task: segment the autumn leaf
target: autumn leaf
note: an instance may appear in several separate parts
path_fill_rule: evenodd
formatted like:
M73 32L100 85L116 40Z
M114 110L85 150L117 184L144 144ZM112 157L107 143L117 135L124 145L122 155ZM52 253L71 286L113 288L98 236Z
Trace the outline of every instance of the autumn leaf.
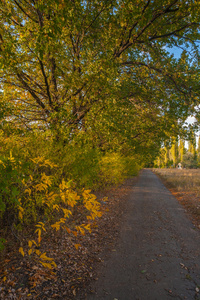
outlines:
M24 251L22 247L21 248L20 246L19 251L22 255L23 257L25 255Z
M77 251L79 248L80 247L82 246L79 244L74 244L74 245Z

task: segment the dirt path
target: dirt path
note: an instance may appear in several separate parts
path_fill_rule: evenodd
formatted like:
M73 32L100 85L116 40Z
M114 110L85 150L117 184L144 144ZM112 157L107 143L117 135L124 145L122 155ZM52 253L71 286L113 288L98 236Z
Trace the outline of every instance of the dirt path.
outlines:
M196 229L187 216L184 210L177 201L156 176L149 170L144 170L136 184L132 189L123 218L121 231L117 245L107 260L105 260L99 273L98 280L92 283L91 288L95 293L88 294L87 299L122 300L145 300L186 299L200 299L200 231Z

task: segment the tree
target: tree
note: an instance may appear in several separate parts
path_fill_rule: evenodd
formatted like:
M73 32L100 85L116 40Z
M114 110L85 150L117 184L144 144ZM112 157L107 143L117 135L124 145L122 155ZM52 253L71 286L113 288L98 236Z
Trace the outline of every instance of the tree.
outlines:
M192 153L188 152L183 156L183 165L185 168L194 169L192 168L197 168L197 161L195 157L194 157Z
M195 42L199 37L199 9L198 1L166 0L162 1L158 0L150 1L138 0L134 2L127 0L122 1L110 0L93 1L33 0L2 0L0 6L0 16L2 20L0 27L0 62L1 66L0 79L3 91L2 102L12 104L12 112L9 118L17 126L22 126L31 130L36 125L43 130L50 128L58 140L63 135L67 141L74 139L79 131L88 132L94 139L98 145L110 145L111 140L119 144L130 144L131 148L143 149L148 140L151 148L156 142L158 149L163 140L167 138L175 125L179 129L189 113L193 112L199 98L198 79L199 74L197 57L198 51ZM170 55L166 48L175 46L185 50L179 60ZM192 62L187 51L189 43L192 54ZM178 118L180 121L179 125L175 124Z
M183 139L180 139L179 142L179 148L178 146L179 150L179 157L181 163L183 160L183 156L185 153L185 143Z
M188 143L188 152L191 153L195 158L196 154L196 137L193 131L191 131Z
M165 152L165 167L168 167L169 163L169 148L167 147L164 148Z
M197 152L197 158L198 166L200 166L200 135L198 138Z
M173 162L173 167L177 167L176 166L178 162L178 138L173 138L172 141L171 153L171 157Z

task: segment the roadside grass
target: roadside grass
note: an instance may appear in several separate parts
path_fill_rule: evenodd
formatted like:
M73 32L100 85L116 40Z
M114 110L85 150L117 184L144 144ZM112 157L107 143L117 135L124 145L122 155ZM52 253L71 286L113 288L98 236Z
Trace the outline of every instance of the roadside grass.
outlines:
M172 193L177 199L184 207L189 214L194 224L200 229L200 169L151 169L155 174L159 176L159 177L165 185Z
M200 191L200 169L153 169L154 172L158 175L165 181L167 182L169 186L173 188L177 188L180 191L196 192L199 193Z

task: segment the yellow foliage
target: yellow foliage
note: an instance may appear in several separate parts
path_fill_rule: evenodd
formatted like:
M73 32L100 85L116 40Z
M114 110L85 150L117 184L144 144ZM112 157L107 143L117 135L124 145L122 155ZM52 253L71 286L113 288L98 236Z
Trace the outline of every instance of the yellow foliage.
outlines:
M41 253L41 251L37 249L36 249L35 252L39 257Z
M51 176L48 176L44 173L42 173L41 181L47 186L51 186L52 183Z
M53 261L53 258L48 257L46 256L46 252L44 253L41 255L40 254L40 259L49 261Z
M47 159L46 159L43 157L36 157L38 158L31 159L34 163L40 166L48 166L52 168L57 167L57 165Z
M65 219L66 218L70 217L68 216L73 214L72 213L70 210L63 208L62 208L64 215Z
M4 168L6 168L5 164L0 160L0 164L2 164Z
M13 163L15 162L15 159L12 155L12 151L10 151L10 157L7 158Z
M18 212L18 219L24 222L25 225L30 214L32 214L32 220L36 221L40 216L36 210L42 208L45 212L45 217L47 216L45 223L41 221L37 222L35 232L37 236L36 240L28 240L27 254L32 257L37 257L38 261L46 268L52 269L56 264L53 259L47 256L46 252L42 254L37 248L41 244L42 238L42 231L46 231L49 226L57 231L63 228L67 230L68 234L73 234L76 238L78 233L85 235L86 230L91 232L91 224L84 223L76 226L71 223L69 227L66 227L66 221L72 216L74 212L80 209L83 211L83 215L85 215L85 220L93 220L100 215L100 206L95 195L93 195L89 189L83 189L81 193L79 193L73 188L72 181L65 181L63 178L60 183L53 175L49 176L45 172L38 172L40 167L50 167L51 169L57 167L56 165L49 160L42 157L37 157L31 159L35 168L33 168L31 174L25 174L23 179L20 177L21 187L20 193L16 195L19 205L17 206ZM8 159L14 168L19 168L20 172L22 171L17 164L18 160L14 158L11 150ZM24 257L25 255L24 248L20 247L19 251ZM78 249L81 245L76 243L74 248ZM6 166L0 159L0 165ZM50 221L55 218L52 225Z
M54 230L55 228L57 232L60 228L60 224L61 223L57 222L56 223L51 225L51 226Z
M81 226L85 227L83 228L89 231L90 233L91 231L91 224L86 224L88 225L82 224Z
M55 208L58 212L60 208L56 203L54 206L53 204L53 208L55 211Z
M24 251L22 247L21 248L20 246L19 251L22 255L23 257L25 255Z
M44 261L39 261L45 268L52 269L52 265L50 263L42 262Z
M18 205L18 211L19 209L18 216L21 221L23 218L23 214L24 210L22 206L20 205Z
M24 192L29 194L29 198L31 194L31 189L29 188L24 191Z
M77 231L81 233L83 235L85 235L85 232L83 228L79 226L77 226L75 227Z
M74 245L77 251L79 248L80 247L82 246L79 244L74 244Z
M43 191L47 190L48 189L48 185L44 183L42 183L42 182L34 186L35 190L40 192Z
M41 229L39 228L37 229L36 229L35 233L38 233L38 242L40 245L41 239Z

